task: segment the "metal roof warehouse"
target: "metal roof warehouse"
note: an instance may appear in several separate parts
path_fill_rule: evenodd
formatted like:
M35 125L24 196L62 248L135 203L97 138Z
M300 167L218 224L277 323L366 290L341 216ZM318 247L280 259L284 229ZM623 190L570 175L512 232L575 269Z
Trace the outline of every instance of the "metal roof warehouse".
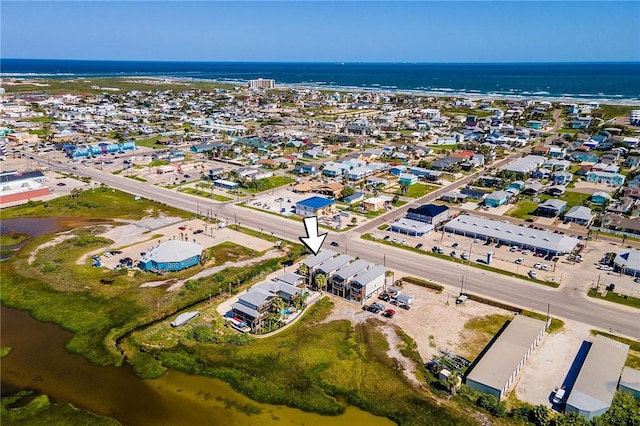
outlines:
M450 221L445 226L445 231L463 235L474 238L487 239L491 238L496 242L511 245L519 246L523 248L543 252L549 254L561 254L570 253L580 241L578 239L542 230L538 230L470 215L462 215Z
M629 351L629 345L607 338L601 335L597 335L582 366L566 403L566 411L576 413L590 420L597 416L604 414L610 407Z
M484 393L492 394L499 400L503 398L520 370L544 334L547 325L545 321L519 315L518 314L509 324L480 359L467 376L466 382L469 387Z

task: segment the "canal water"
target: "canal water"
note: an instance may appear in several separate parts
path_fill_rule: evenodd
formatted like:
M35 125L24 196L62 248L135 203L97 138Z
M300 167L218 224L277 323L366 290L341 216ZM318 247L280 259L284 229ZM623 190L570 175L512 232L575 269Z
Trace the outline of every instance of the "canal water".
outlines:
M0 374L3 396L22 389L31 389L47 394L56 402L69 402L80 408L114 418L126 425L215 425L222 424L226 426L241 425L306 425L313 426L328 425L347 426L363 424L374 426L387 426L395 424L387 419L375 416L354 407L348 407L344 415L334 417L322 416L286 407L258 403L236 392L223 381L199 376L193 376L171 370L157 380L144 380L137 377L130 367L100 367L92 365L83 357L68 353L63 347L73 334L56 325L35 320L26 312L2 306L0 311L1 347L13 347L13 351L0 362ZM8 220L3 223L2 232L16 231L36 235L56 231L44 225L28 227L23 231L7 225ZM249 406L259 409L259 414L248 414L237 408ZM27 219L18 219L17 224ZM36 232L46 228L46 232Z

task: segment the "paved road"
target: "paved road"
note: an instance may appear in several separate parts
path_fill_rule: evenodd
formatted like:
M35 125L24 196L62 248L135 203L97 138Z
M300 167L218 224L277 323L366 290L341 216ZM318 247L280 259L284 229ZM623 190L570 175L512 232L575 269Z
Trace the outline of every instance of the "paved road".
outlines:
M616 304L588 299L585 294L553 289L514 278L457 264L393 247L360 239L362 228L354 232L338 233L331 232L325 244L335 240L340 243L339 250L378 263L384 263L387 267L431 280L445 285L448 290L455 292L459 290L463 275L465 278L465 290L469 292L544 313L549 305L552 315L582 322L594 327L619 333L636 339L640 339L640 310ZM267 232L286 239L295 241L304 234L302 223L236 206L230 203L216 203L205 201L198 197L180 193L86 167L78 166L74 172L81 176L91 177L93 181L100 182L121 190L189 211L214 216ZM67 165L60 167L66 172ZM61 166L51 164L53 168Z
M416 199L401 207L378 217L362 225L357 228L359 232L364 233L372 230L382 224L400 217L404 215L409 208L414 208L426 203L433 202L446 192L452 191L465 186L480 176L484 175L484 171L478 171L426 195L418 199ZM505 158L491 165L492 168L498 168L522 156L524 151L530 148L527 147L519 150Z

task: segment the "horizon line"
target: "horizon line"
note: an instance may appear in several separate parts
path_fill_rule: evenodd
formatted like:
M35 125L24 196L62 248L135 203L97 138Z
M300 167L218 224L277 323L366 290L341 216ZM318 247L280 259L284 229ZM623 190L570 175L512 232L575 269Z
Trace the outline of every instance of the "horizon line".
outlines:
M61 58L6 58L0 57L0 61L10 60L36 61L58 61L81 62L120 62L143 63L234 63L261 64L341 64L345 65L370 64L389 64L412 65L480 65L497 64L502 65L525 64L640 64L640 60L597 61L498 61L468 62L447 61L441 62L401 61L342 61L338 60L326 61L309 61L257 60L196 60L144 59L139 60L127 59L83 59Z

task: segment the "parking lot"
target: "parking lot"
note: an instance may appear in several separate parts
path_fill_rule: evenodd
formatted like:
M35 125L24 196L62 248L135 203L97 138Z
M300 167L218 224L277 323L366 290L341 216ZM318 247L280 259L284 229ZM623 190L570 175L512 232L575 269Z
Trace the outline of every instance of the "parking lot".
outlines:
M585 296L589 289L599 284L601 291L606 286L613 284L617 293L640 298L640 283L634 281L634 277L624 275L608 270L598 269L598 264L606 252L617 252L622 248L622 244L605 241L581 241L584 246L580 253L582 261L567 255L542 257L529 250L515 249L507 245L488 244L484 241L446 232L433 232L421 237L414 237L389 231L374 230L373 235L376 239L382 239L409 247L416 247L430 252L435 247L442 248L441 253L472 262L486 262L488 252L493 252L491 266L517 274L526 275L533 271L535 278L558 283L565 289L582 292Z
M114 227L106 232L103 236L115 241L111 246L89 253L79 259L78 263L82 264L93 255L99 255L100 266L111 269L118 267L121 259L131 258L133 269L137 266L139 260L143 253L148 251L157 244L170 240L181 240L198 243L205 248L212 247L228 241L259 251L264 251L274 246L268 241L241 233L228 228L218 229L216 225L206 224L203 220L195 219L186 221L174 218L167 218L169 224L162 224L158 227L152 229L154 237L151 239L145 232L149 229L138 224L130 224ZM111 254L112 250L119 251L115 255Z

